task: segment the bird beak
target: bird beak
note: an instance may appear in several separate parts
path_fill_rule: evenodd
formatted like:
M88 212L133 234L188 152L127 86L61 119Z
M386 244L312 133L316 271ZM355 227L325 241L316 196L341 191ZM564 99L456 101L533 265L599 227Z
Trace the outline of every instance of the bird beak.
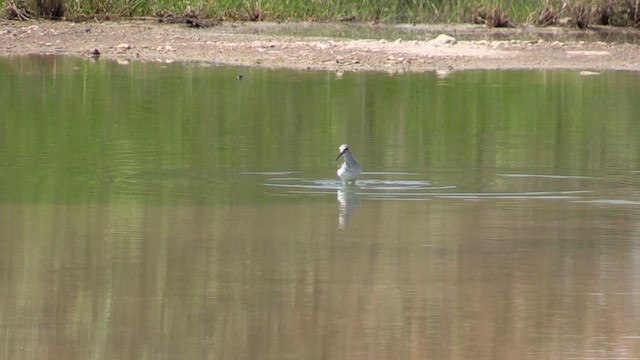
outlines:
M349 149L347 148L345 148L338 156L335 161L337 161L344 153L345 152Z

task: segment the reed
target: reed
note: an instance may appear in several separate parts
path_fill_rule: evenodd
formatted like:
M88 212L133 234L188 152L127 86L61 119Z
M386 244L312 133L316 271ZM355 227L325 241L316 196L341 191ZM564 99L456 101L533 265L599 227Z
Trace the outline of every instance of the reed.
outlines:
M482 23L492 27L513 26L524 23L540 25L569 25L584 28L594 25L631 26L640 27L640 0L358 0L203 0L197 1L169 0L3 0L6 17L22 19L26 16L49 18L74 18L86 16L117 17L181 15L188 12L193 16L210 19L234 21L345 21L399 23Z

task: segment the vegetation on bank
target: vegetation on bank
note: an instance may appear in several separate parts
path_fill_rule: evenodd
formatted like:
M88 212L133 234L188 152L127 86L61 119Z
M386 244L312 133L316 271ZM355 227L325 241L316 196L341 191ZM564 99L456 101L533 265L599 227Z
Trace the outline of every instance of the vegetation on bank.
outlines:
M145 1L140 0L4 0L5 17L15 19L43 18L77 20L92 18L107 19L148 16L163 18L182 17L227 21L341 21L405 23L480 23L495 27L507 27L525 23L543 26L554 25L564 25L586 28L593 25L602 25L640 27L640 0L358 0L202 0L198 1L162 0Z

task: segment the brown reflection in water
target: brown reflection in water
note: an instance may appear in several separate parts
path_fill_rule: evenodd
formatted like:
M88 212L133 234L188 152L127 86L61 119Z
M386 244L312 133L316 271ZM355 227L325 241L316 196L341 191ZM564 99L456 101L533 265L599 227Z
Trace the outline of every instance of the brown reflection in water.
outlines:
M208 207L168 205L160 206L1 205L0 210L0 336L4 344L0 358L44 359L129 358L284 358L449 359L542 358L640 358L640 332L638 276L637 215L633 209L597 207L591 205L538 201L516 202L433 201L420 203L364 201L345 231L337 229L338 206L333 202Z

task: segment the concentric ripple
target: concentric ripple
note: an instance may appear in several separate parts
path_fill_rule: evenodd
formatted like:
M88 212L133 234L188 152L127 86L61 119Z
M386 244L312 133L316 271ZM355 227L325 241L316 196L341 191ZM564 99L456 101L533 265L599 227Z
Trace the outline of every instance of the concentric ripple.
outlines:
M263 185L274 189L272 194L276 196L311 196L334 195L338 192L354 195L360 198L371 199L402 200L427 200L439 191L455 189L455 186L437 186L426 180L407 179L408 177L415 178L418 174L399 172L371 172L363 173L367 178L358 180L356 186L345 186L339 179L313 179L302 177L292 177L293 172L263 172L262 174L268 177Z
M374 200L415 201L424 201L436 199L451 199L467 201L506 200L515 201L530 200L563 201L618 205L637 205L636 199L628 200L609 199L605 201L593 199L603 194L598 194L597 187L592 184L596 179L586 176L546 174L511 174L499 173L494 176L506 179L507 183L502 182L501 186L512 191L462 191L459 184L443 184L420 178L421 174L398 172L371 172L363 173L363 179L358 180L355 186L345 186L339 179L316 179L304 177L303 174L285 171L272 171L274 172L252 173L266 176L263 185L273 189L271 194L277 196L312 196L333 195L338 191L347 191L363 199ZM521 180L537 180L532 182L522 183Z

